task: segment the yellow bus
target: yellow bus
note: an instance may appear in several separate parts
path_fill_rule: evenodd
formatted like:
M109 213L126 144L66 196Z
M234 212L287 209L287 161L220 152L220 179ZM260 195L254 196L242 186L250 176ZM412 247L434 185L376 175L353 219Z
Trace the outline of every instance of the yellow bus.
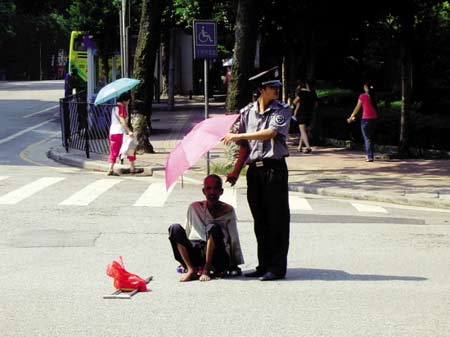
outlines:
M79 78L83 80L86 85L87 79L87 73L88 69L87 62L88 64L87 55L87 49L84 43L83 38L83 33L79 31L72 31L70 39L69 56L68 65L68 73L73 69L77 69Z
M79 77L83 82L85 87L88 79L88 57L87 48L84 42L84 37L85 33L78 31L71 31L68 67L68 73L73 68L77 69ZM102 62L96 54L94 54L95 80L94 87L96 91L103 86L112 81L112 59L108 59L109 67L108 77L104 72ZM115 78L120 78L120 72L121 60L119 55L114 57L115 73Z

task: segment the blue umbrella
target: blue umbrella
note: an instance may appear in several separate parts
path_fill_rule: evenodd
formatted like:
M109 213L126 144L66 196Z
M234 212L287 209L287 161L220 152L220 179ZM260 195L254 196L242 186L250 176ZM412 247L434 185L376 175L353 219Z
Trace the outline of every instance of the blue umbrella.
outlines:
M122 78L108 84L101 89L97 95L94 104L97 105L103 103L119 96L123 93L130 90L140 83L140 80L135 79L131 78Z

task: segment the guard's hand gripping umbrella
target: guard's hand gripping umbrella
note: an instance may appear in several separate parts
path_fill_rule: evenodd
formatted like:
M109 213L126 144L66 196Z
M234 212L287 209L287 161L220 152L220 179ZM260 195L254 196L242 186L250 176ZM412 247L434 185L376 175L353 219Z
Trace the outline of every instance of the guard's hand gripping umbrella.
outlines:
M232 126L240 115L237 114L209 118L204 120L196 125L174 148L169 155L165 164L165 171L166 189L168 190L173 183L188 169L194 165L204 154L216 146L225 136L230 130Z

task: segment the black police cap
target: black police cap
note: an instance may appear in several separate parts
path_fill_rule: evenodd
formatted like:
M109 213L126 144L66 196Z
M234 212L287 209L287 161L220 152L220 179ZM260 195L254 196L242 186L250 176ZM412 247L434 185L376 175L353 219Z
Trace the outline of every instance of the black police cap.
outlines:
M262 87L267 85L276 86L281 86L282 84L280 80L279 79L279 73L278 66L276 66L268 70L262 72L250 78L249 77L249 81L253 83L254 85L258 87Z

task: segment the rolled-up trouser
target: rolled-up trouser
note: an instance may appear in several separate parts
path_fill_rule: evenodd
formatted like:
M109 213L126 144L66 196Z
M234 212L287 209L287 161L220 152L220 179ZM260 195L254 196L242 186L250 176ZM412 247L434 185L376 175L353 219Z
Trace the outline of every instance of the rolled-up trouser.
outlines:
M108 161L110 163L115 163L118 156L123 142L123 134L112 134L109 136L110 142L110 153ZM132 156L127 156L128 160L131 162L136 160L136 156L134 155Z
M187 267L178 249L177 244L180 244L186 247L191 261L194 267L203 267L206 262L206 250L207 242L200 240L189 240L186 235L185 229L179 224L174 224L169 227L169 238L175 259L186 268ZM208 232L208 237L212 237L215 244L215 248L213 256L212 267L216 272L222 272L230 266L230 259L228 254L226 251L224 243L224 235L219 224L212 224Z

